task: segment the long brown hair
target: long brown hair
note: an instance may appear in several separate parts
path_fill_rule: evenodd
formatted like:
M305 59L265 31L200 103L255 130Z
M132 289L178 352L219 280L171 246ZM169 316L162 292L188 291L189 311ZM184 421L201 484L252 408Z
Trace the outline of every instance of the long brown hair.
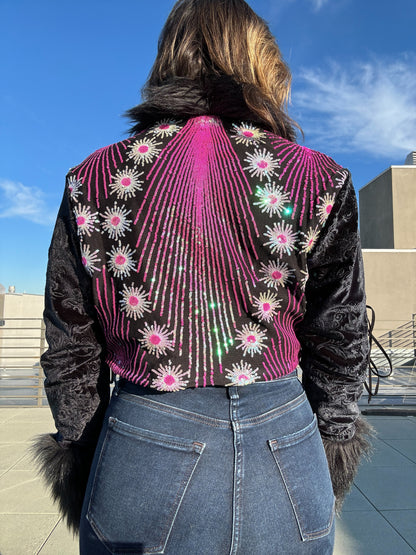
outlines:
M231 78L240 88L247 108L270 130L292 140L295 136L294 128L299 126L287 115L287 105L290 93L291 77L290 70L283 60L280 50L266 22L256 14L244 0L179 0L174 6L166 21L160 36L158 46L158 53L147 82L142 91L145 101L150 99L155 90L169 82L185 79L199 84L204 88L204 83L224 77Z

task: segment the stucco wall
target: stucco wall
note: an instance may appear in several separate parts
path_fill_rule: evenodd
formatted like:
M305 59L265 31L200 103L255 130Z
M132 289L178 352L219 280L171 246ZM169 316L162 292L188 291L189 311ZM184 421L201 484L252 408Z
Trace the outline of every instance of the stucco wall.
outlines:
M393 208L392 187L391 183L392 177L390 168L362 188L359 192L360 222L360 231L361 241L363 248L377 248L390 249L394 248Z
M376 319L375 335L378 336L399 326L412 318L412 314L416 314L416 250L363 250L363 257L366 283L367 303L375 309Z
M416 166L406 166L398 167L394 166L391 168L392 174L392 186L394 233L394 248L399 249L416 249Z

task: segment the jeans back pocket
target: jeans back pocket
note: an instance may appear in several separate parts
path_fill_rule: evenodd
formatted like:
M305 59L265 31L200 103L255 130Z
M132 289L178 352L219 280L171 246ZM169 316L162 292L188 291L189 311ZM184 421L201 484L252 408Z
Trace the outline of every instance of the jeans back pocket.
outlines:
M163 553L183 498L203 450L206 444L138 428L110 416L108 423L108 428L95 475L87 512L87 518L98 537L112 553Z
M326 457L317 424L315 415L312 423L300 431L278 439L270 439L268 443L282 479L292 507L298 526L303 541L312 540L326 535L330 532L334 516L334 496Z

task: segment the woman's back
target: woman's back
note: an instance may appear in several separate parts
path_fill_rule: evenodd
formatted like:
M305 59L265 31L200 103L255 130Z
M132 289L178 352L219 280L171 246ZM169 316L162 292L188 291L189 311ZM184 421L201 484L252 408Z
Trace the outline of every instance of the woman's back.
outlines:
M304 291L308 277L307 260L316 245L335 201L347 177L347 172L326 156L280 138L248 122L223 122L219 117L202 116L185 120L163 119L132 138L99 150L70 172L67 180L70 205L76 225L84 268L92 277L94 301L106 339L106 361L114 373L139 384L165 391L174 391L188 387L241 384L275 379L294 370L298 364L299 342L295 335L295 327L303 318L306 305Z

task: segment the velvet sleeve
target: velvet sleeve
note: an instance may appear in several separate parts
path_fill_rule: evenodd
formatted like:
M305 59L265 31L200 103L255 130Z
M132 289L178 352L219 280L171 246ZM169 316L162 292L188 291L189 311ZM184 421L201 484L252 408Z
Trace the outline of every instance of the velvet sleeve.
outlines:
M58 433L39 436L34 445L35 457L39 467L70 527L77 530L88 475L92 458L109 398L110 371L103 361L105 343L95 316L90 278L83 267L75 223L68 195L65 191L50 245L46 284L44 317L48 349L41 358L41 364L46 377L45 389Z
M298 331L298 335L301 345L301 362L303 386L313 409L317 415L319 427L328 459L334 490L339 507L355 476L361 456L369 450L370 444L368 439L371 429L359 414L358 402L363 390L369 350L367 327L363 264L358 229L358 215L356 198L350 175L338 193L330 215L315 247L308 257L309 278L306 287L306 310L305 317Z

